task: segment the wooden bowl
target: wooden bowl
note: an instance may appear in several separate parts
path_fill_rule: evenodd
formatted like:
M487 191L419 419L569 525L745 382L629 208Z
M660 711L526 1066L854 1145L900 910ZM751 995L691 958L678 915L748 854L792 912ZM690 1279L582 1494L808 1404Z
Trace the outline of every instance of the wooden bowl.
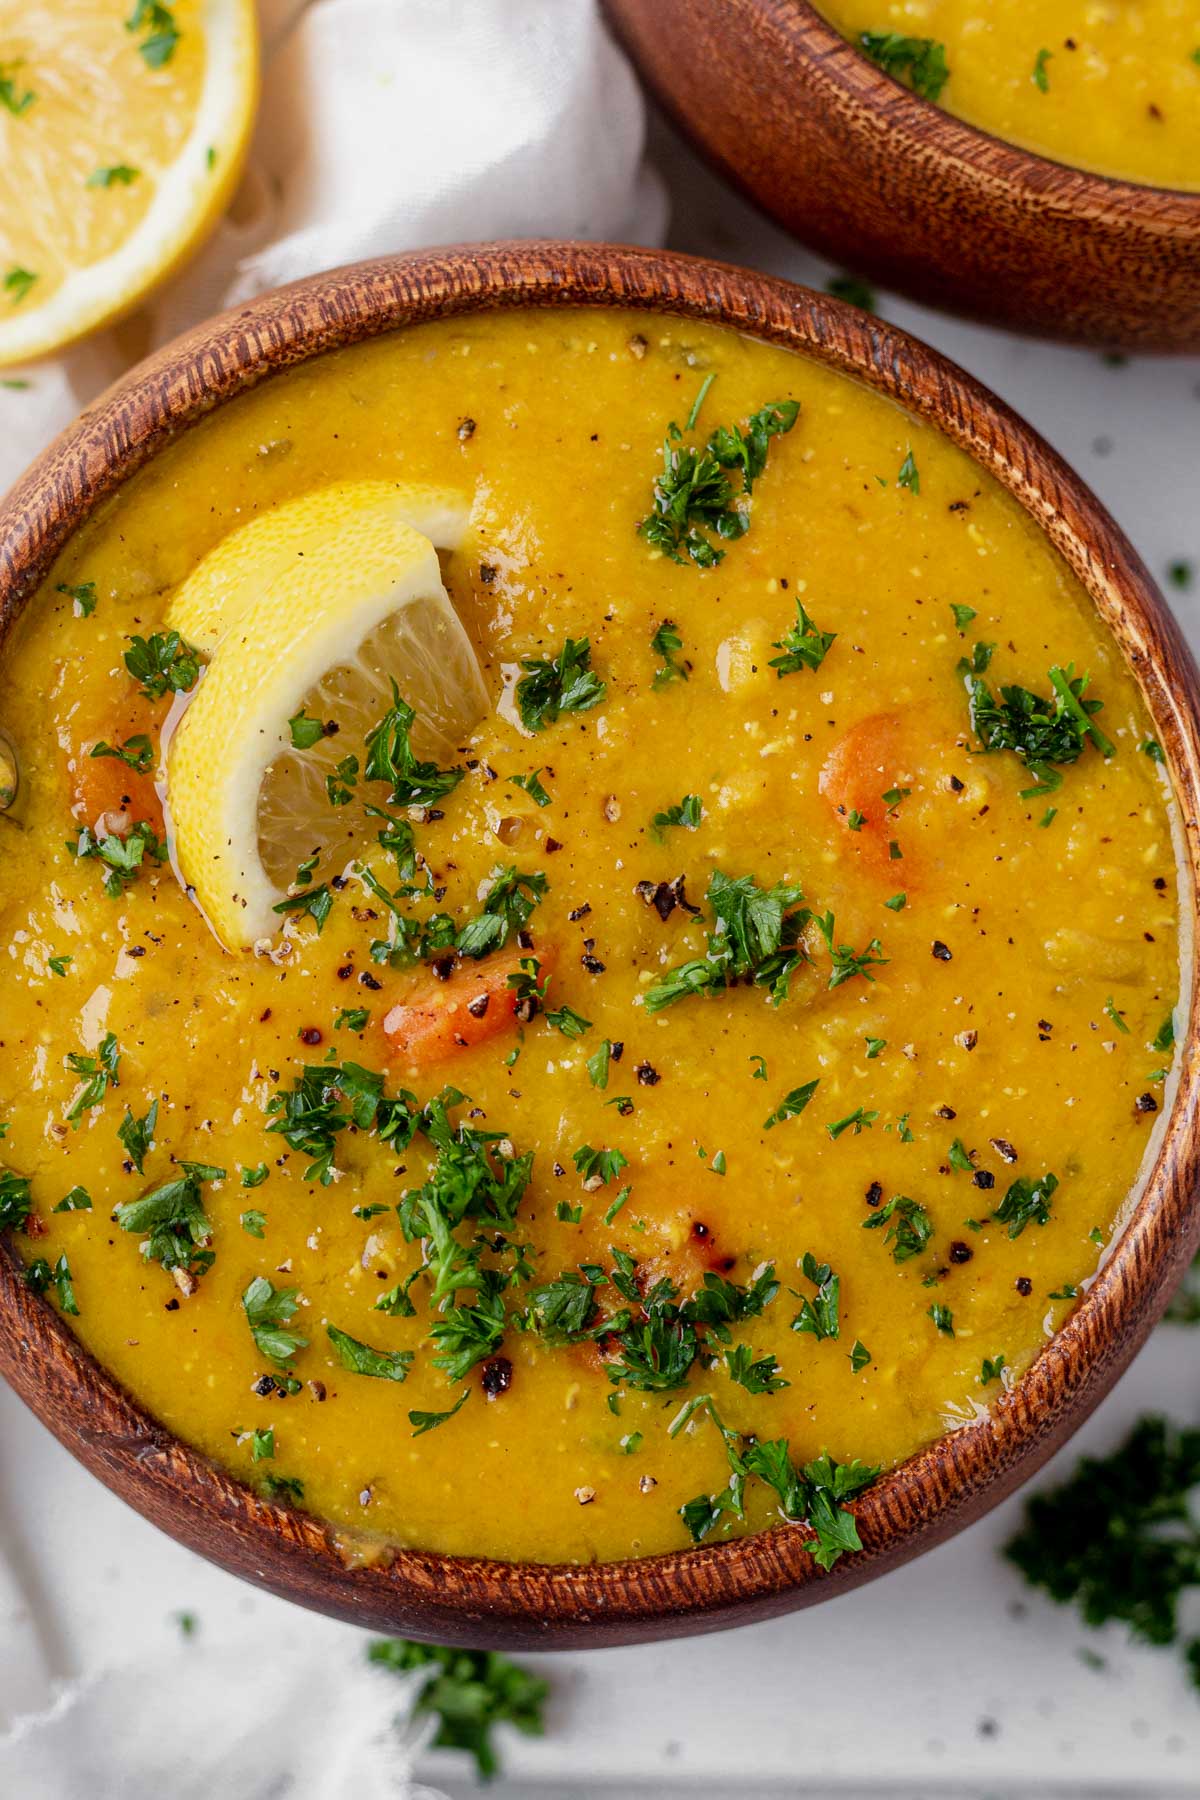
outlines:
M866 275L923 303L1023 332L1110 349L1163 352L1200 351L1200 195L1149 187L1077 170L1004 142L925 101L885 74L802 0L605 0L611 22L659 103L713 164L798 238L855 274Z
M149 1520L224 1567L279 1594L370 1627L482 1646L601 1645L682 1634L766 1617L852 1588L944 1540L1014 1490L1072 1433L1121 1373L1155 1322L1200 1240L1197 1170L1198 988L1191 973L1181 1079L1146 1187L1111 1257L1067 1322L991 1414L941 1440L879 1481L855 1506L864 1549L825 1574L815 1566L796 1527L779 1526L757 1536L618 1564L553 1567L401 1551L370 1563L349 1561L320 1521L263 1500L156 1424L88 1354L53 1309L23 1285L12 1249L0 1256L0 1372L73 1454ZM939 428L1009 490L1074 569L1135 670L1169 764L1184 821L1184 919L1195 913L1199 859L1200 713L1196 669L1146 570L1099 503L1047 445L972 379L902 333L828 297L733 268L640 249L523 243L403 255L316 276L207 323L140 365L64 432L0 507L0 635L9 628L71 534L100 502L183 429L260 381L325 351L427 319L509 307L623 306L714 320L857 377Z

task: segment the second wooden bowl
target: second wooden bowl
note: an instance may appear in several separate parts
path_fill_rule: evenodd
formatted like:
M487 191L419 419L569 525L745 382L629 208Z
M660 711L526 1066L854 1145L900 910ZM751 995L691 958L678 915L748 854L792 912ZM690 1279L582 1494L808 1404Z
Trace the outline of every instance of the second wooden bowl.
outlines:
M799 239L838 263L930 305L1022 332L1103 348L1159 352L1200 352L1200 194L1156 189L1070 168L997 139L916 96L869 61L802 0L605 0L614 27L661 106L713 164Z
M406 1550L354 1561L320 1520L263 1499L166 1430L87 1354L65 1321L24 1284L15 1252L0 1245L0 1372L80 1462L155 1524L230 1571L288 1598L372 1628L484 1647L599 1645L673 1636L771 1616L857 1586L944 1540L1012 1492L1076 1429L1121 1373L1161 1313L1200 1239L1200 985L1192 968L1180 1013L1181 1073L1144 1186L1117 1245L1067 1322L994 1409L886 1475L854 1505L864 1550L820 1571L795 1527L644 1559L582 1566L523 1565ZM750 272L661 253L604 246L520 243L404 255L316 276L206 323L136 368L67 430L0 506L0 642L37 591L70 535L169 439L285 368L365 338L441 318L511 307L624 307L707 320L802 353L871 387L942 431L1013 495L1074 570L1137 676L1167 760L1184 826L1181 853L1183 918L1194 917L1200 876L1200 700L1195 667L1145 568L1094 496L1033 431L969 377L909 337L837 301Z

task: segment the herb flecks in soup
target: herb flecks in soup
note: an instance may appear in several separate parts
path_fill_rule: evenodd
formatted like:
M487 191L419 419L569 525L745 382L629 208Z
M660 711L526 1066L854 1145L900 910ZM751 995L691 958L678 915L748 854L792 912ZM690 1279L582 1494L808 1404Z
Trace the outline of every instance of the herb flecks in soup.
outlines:
M548 311L448 323L340 353L273 379L188 432L82 530L3 650L0 723L16 754L4 816L0 1218L47 1301L153 1415L251 1483L367 1539L528 1559L627 1558L791 1519L826 1565L858 1544L848 1502L885 1468L997 1401L1069 1311L1118 1221L1163 1108L1179 967L1170 793L1132 676L1073 579L1018 508L940 435L820 365L695 323Z
M1191 0L1012 0L819 0L818 10L880 66L923 97L1004 140L1072 166L1161 188L1200 189L1200 19Z

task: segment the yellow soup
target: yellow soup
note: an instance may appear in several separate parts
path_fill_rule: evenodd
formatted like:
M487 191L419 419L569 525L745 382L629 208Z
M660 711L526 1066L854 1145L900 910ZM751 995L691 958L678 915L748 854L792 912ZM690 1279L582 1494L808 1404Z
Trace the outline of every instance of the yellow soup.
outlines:
M819 11L891 73L964 120L1010 142L1069 165L1162 188L1200 189L1200 7L1192 0L998 0L819 0Z
M987 1408L1028 1365L1100 1262L1164 1113L1180 967L1171 793L1134 680L1075 580L1016 504L942 437L872 392L803 358L695 322L549 310L443 323L343 351L273 379L183 435L82 530L3 650L0 717L20 767L16 800L0 823L2 1211L35 1286L150 1413L243 1479L332 1521L352 1539L545 1561L636 1557L794 1517L826 1562L856 1543L843 1501L872 1476ZM337 483L426 495L423 529L394 528L413 618L437 586L436 535L449 594L482 663L481 716L448 742L412 726L380 669L369 730L342 707L369 660L352 642L373 599L362 519ZM225 867L244 815L284 768L312 774L286 898L238 945L248 893ZM350 662L304 709L278 685L333 617ZM216 622L190 601L197 652L163 638L185 582L217 565ZM243 773L270 705L287 713L261 791Z

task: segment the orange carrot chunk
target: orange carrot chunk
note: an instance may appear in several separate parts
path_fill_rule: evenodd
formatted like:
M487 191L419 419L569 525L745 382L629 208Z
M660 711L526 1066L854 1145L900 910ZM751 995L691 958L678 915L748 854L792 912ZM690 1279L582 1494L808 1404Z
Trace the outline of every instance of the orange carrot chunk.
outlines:
M160 838L164 831L163 811L155 783L160 755L161 728L170 702L148 700L134 692L102 721L94 720L68 758L68 774L72 789L72 811L79 824L124 836L136 822L148 822ZM106 744L113 750L125 749L128 757L139 763L149 762L149 768L135 767L117 755L93 755L99 744Z
M508 981L520 969L521 951L493 955L480 964L461 964L444 981L433 978L419 983L405 1000L390 1008L382 1026L395 1058L418 1070L506 1033L518 1022L518 994ZM550 967L545 953L538 952L543 978Z

